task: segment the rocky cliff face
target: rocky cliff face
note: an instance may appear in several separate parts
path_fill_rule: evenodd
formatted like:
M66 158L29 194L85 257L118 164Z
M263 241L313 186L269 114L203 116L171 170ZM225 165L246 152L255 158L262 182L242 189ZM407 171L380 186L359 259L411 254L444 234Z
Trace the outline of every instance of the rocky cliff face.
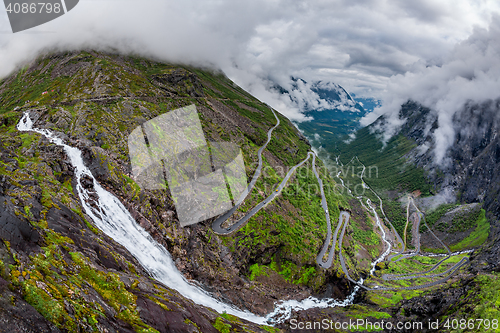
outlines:
M186 332L273 331L278 329L253 324L241 319L200 306L152 278L129 252L97 228L83 207L76 191L75 172L64 150L37 133L16 131L16 125L24 113L28 111L37 128L50 129L69 145L81 149L85 163L102 186L120 200L138 224L170 252L177 268L186 278L201 286L217 299L261 315L269 313L278 300L303 299L309 296L343 298L354 289L343 274L338 259L328 271L318 267L315 260L325 239L327 229L317 185L310 161L292 177L286 189L238 231L226 236L216 235L211 227L214 218L182 229L170 190L142 190L133 178L127 142L128 136L135 128L166 112L194 104L198 112L206 141L232 142L242 149L248 181L257 167L257 151L267 139L267 131L277 123L269 108L235 85L222 74L211 70L162 63L134 57L84 51L46 55L0 82L0 267L0 327L34 332L83 331L116 332ZM404 156L424 169L435 191L452 185L464 203L479 203L488 210L492 226L489 243L473 255L470 267L447 285L429 292L359 293L354 306L345 308L313 309L295 313L292 318L308 321L325 319L343 321L355 318L396 321L439 317L448 311L458 318L466 311L479 315L481 299L497 297L498 289L492 287L498 279L498 209L498 102L469 106L454 120L458 136L449 156L454 162L446 169L432 167L432 150L422 151L417 145L432 145L436 119L431 111L413 103L402 106L401 117L408 118L400 133L406 146ZM352 213L342 246L353 278L365 277L372 261L383 251L374 223L358 201L339 191L332 178L318 160L332 222L336 224L341 206ZM233 220L238 219L273 192L288 170L305 158L310 148L309 143L287 119L278 113L281 122L264 152L263 172L253 191L234 215ZM94 185L89 177L83 179L83 186L91 190ZM372 155L378 151L371 146L365 150ZM289 322L279 327L289 331ZM392 157L387 159L387 165L394 165Z
M415 141L420 148L424 144L429 148L423 153L417 146L408 156L415 164L426 169L429 181L436 185L436 189L451 187L461 203L480 203L487 211L492 226L489 239L492 244L491 250L498 248L499 231L500 205L498 199L500 195L500 100L493 101L492 100L480 104L470 103L464 106L461 111L457 113L453 120L453 126L456 134L451 147L447 153L450 163L443 165L436 165L433 161L433 149L435 145L433 134L438 125L437 115L430 110L410 101L401 108L400 117L407 119L399 133ZM489 267L493 270L498 271L498 260L489 260Z
M488 240L472 254L467 269L445 285L437 289L403 301L391 309L393 319L404 321L423 321L440 319L443 325L446 319L499 319L498 301L500 297L500 289L498 283L500 268L499 262L500 252L500 209L498 200L500 188L500 100L481 103L470 103L464 106L452 120L452 126L456 134L452 139L453 143L445 156L448 163L436 164L434 150L436 144L434 134L439 125L437 114L430 109L411 101L401 106L399 117L405 121L395 136L388 144L392 152L393 160L404 159L405 163L425 170L423 174L431 189L431 194L435 194L447 188L460 204L475 204L462 206L480 206L484 208L491 226ZM363 135L371 131L371 138L376 140L378 129L384 128L385 119L381 117L369 128L364 130ZM395 142L411 142L410 149L399 149ZM380 156L387 154L380 143ZM371 162L376 164L382 157L376 157ZM355 149L351 154L364 153ZM402 189L409 189L412 185L405 185ZM448 331L442 325L439 330ZM389 197L395 193L387 192Z
M63 149L36 133L16 131L16 126L24 112L29 112L37 127L50 129L68 144L81 150L86 164L103 187L123 203L140 226L171 253L177 267L187 279L196 280L217 298L258 314L268 314L277 300L306 298L311 295L341 298L353 289L335 266L328 270L318 268L314 261L326 235L326 224L314 175L309 161L301 175L293 175L289 192L285 191L240 230L228 236L218 236L211 229L212 219L186 228L180 228L170 190L142 190L132 178L126 138L136 127L165 112L192 104L197 106L205 136L210 141L230 141L242 148L248 176L252 176L257 164L257 151L267 138L267 130L276 124L274 117L267 107L235 85L220 73L129 57L86 51L53 54L42 57L0 82L0 305L1 327L18 327L26 331L175 332L224 332L230 329L262 332L262 327L197 305L173 290L150 278L137 261L121 246L97 229L83 208L76 192L74 171ZM236 214L236 219L270 194L289 168L305 158L310 146L288 119L279 114L281 122L264 154L264 172L254 191ZM335 191L333 179L323 171L323 182L332 189L326 193L332 220L338 219L339 205L349 208L349 203L343 195ZM367 268L354 261L351 268L361 271ZM353 252L357 244L349 235L347 239ZM84 186L92 187L92 181L84 181ZM361 216L358 222L363 224L365 217Z
M433 134L438 126L437 114L426 108L410 102L402 106L400 117L408 120L400 130L401 134L415 141L420 146L411 153L412 159L417 165L423 167L429 171L429 178L434 184L438 184L441 188L449 186L454 188L461 201L483 203L486 210L500 218L500 207L497 199L500 193L499 179L500 157L500 99L479 104L470 103L466 105L457 113L452 121L455 134L451 148L447 153L448 163L441 165L433 164L435 143ZM425 151L420 148L425 147Z

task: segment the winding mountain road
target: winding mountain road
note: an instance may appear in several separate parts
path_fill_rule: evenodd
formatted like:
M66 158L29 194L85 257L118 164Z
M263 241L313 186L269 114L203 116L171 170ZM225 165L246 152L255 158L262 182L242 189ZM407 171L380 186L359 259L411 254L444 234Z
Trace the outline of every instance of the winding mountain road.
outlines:
M404 274L383 274L382 279L387 281L392 280L404 280L422 278L444 277L438 280L424 284L405 287L386 287L376 286L372 288L363 285L363 280L355 281L349 274L343 253L342 244L346 229L349 223L350 215L347 211L340 211L338 223L333 236L333 245L329 247L332 240L332 230L330 216L323 186L323 182L318 173L315 164L317 155L313 152L308 152L307 157L289 170L274 192L254 207L242 218L227 228L221 226L230 218L253 189L261 173L263 161L262 153L271 140L273 130L281 123L272 108L270 108L278 123L267 132L268 140L258 151L259 162L251 181L232 209L219 217L213 222L212 227L215 233L221 235L228 235L240 229L253 216L276 198L286 186L288 181L295 171L312 157L312 169L318 181L321 194L321 202L327 222L327 236L323 246L316 259L317 264L324 269L328 269L332 266L337 243L339 247L339 259L343 272L349 281L366 290L412 290L426 288L445 282L470 260L466 256L444 272L429 275L451 256L448 248L431 232L436 239L446 248L449 254L430 269L426 271ZM364 181L362 177L366 167L358 160L364 168L361 177L363 187L370 190L379 199L381 212L384 216L384 220L389 223L395 235L396 241L404 245L398 255L402 254L405 249L404 242L401 238L392 224L387 218L383 210L382 199ZM378 217L377 213L368 198L367 203L375 214L384 237L384 241L390 246L375 263L383 261L392 247L385 237L385 233ZM411 202L418 212L417 231L423 216L426 227L430 230L423 214L409 196L408 210ZM415 253L404 255L399 260L418 254L420 247L418 243ZM322 260L330 247L327 260ZM338 232L342 229L339 240L337 242ZM358 197L364 207L368 209L362 202L362 197ZM370 275L375 271L373 266ZM389 260L394 256L389 256Z
M450 258L444 258L436 264L430 269L426 271L413 273L414 274L386 274L382 275L382 279L387 280L405 280L419 278L430 278L445 275L456 268L456 267L460 266L464 258L456 264L449 268L444 272L432 274L427 274L435 270L440 266L441 266L443 262Z
M212 228L215 233L221 235L228 235L240 229L253 216L276 198L286 186L288 181L295 171L305 163L306 163L312 155L313 159L312 163L314 172L320 185L322 200L322 205L325 212L328 226L328 233L327 238L331 239L331 228L329 214L326 199L324 193L322 181L315 167L316 154L313 152L308 152L307 157L302 161L290 169L276 189L266 198L249 211L245 216L227 228L222 227L222 224L230 218L253 189L259 177L260 177L263 163L262 154L264 150L272 139L272 133L280 123L279 119L272 108L270 108L277 121L276 125L269 130L267 134L268 138L266 143L258 150L258 158L259 162L251 181L246 189L241 195L239 199L235 204L234 207L227 212L216 219L212 224Z
M329 217L327 219L328 230L327 237L321 251L318 255L316 260L318 265L326 270L332 266L335 252L335 248L337 243L337 239L338 233L340 229L343 224L347 224L350 217L349 213L345 211L341 211L339 216L339 220L335 231L333 237L333 244L331 248L326 262L322 260L331 242L331 225Z
M226 235L236 231L240 228L253 216L259 211L272 201L277 197L286 185L289 179L296 169L301 166L309 159L312 154L313 158L315 153L309 152L307 156L303 161L296 165L286 174L284 178L275 191L265 199L258 204L253 208L242 218L227 228L223 228L222 225L234 212L239 205L234 207L229 211L218 218L214 221L212 227L215 233L221 235Z
M240 198L236 201L234 206L227 212L215 220L212 225L212 228L215 233L221 235L226 235L231 233L237 230L242 227L251 216L247 217L248 215L243 218L239 221L227 228L223 228L222 225L227 219L231 217L248 195L253 189L261 173L263 163L262 154L271 140L272 136L272 132L280 125L280 121L273 109L269 107L277 121L276 125L269 130L267 134L267 140L265 144L259 149L257 153L258 157L258 165L250 182L247 187L240 196ZM260 208L253 212L252 216L266 205L264 203ZM309 154L306 159L306 161L309 157ZM255 208L250 211L251 213ZM261 204L265 202L265 199Z
M223 235L228 235L238 230L245 225L247 221L279 195L286 185L288 181L295 171L312 157L312 168L319 184L321 195L321 203L326 217L327 225L327 237L322 249L317 257L317 264L326 270L332 266L338 232L344 218L348 221L349 217L348 213L344 211L340 212L339 223L335 231L333 246L329 253L327 261L323 261L323 257L327 251L332 238L332 232L331 223L328 206L324 192L323 182L315 166L316 156L315 152L308 152L307 157L289 170L275 191L249 211L245 216L227 228L223 228L222 224L230 218L239 207L246 197L253 189L261 173L263 161L262 157L262 153L267 146L271 139L273 130L281 123L272 108L270 108L277 121L276 125L267 132L268 140L258 151L258 155L259 163L251 181L247 188L240 197L233 208L216 219L212 225L213 230L216 234Z
M409 198L407 214L412 203L418 213L418 218L416 232L418 233L422 217L427 228L443 247L448 251L448 255L437 263L430 269L426 271L403 274L384 274L382 277L383 280L405 280L421 278L432 278L441 276L445 276L438 280L423 284L406 287L386 287L376 286L372 288L363 285L363 280L359 281L355 281L349 274L342 251L343 238L347 227L348 221L344 224L339 241L339 257L342 269L348 280L363 289L371 291L375 290L379 291L388 290L413 290L431 287L445 282L450 278L463 266L469 261L469 257L464 257L457 263L443 272L434 274L428 274L440 267L452 255L448 247L434 234L425 221L425 216L417 207L412 197ZM364 188L368 189L379 199L381 211L384 215L385 220L389 223L395 233L397 241L404 245L397 255L401 255L405 249L404 242L399 235L392 224L387 218L383 210L381 198L364 182L363 177L365 167L356 156L351 159L351 162L355 157L364 168L361 174L361 181ZM417 237L417 250L413 253L404 255L396 261L413 256L419 255L420 249L420 237ZM340 172L336 175L341 181L343 186L346 187L340 177ZM358 197L363 207L367 208L362 201L362 197ZM366 203L371 206L370 198ZM387 258L389 261L394 255ZM376 211L373 209L373 213L377 215ZM350 194L352 192L348 189ZM339 226L341 221L339 219ZM408 223L408 215L407 220Z
M78 191L82 204L97 226L109 236L129 250L153 277L199 304L213 308L220 312L226 312L259 323L263 323L262 318L241 311L216 300L202 290L188 283L176 269L167 250L155 242L145 230L139 227L135 220L117 198L102 188L92 175L91 171L84 164L81 153L78 149L65 145L62 140L57 138L48 130L38 130L34 128L27 112L18 125L19 131L35 131L47 137L54 143L63 147L75 168L77 177ZM325 243L317 258L317 262L319 266L326 269L332 266L339 229L343 226L339 241L339 256L342 268L349 281L366 290L385 290L418 289L425 288L445 282L463 266L469 261L465 256L461 261L444 272L427 276L411 275L393 279L400 280L413 278L441 276L450 273L440 280L417 286L392 288L384 287L369 288L363 285L363 280L355 281L349 275L342 252L342 242L351 215L346 211L340 211L339 222L333 236L333 244L326 262L322 261L332 239L332 230L329 212L322 181L315 167L316 156L315 152L308 152L307 157L291 169L286 175L275 191L255 207L239 221L227 228L221 226L237 209L253 189L261 173L263 161L262 153L271 140L272 132L280 123L279 119L271 108L278 123L267 132L268 140L258 151L259 164L250 183L238 200L233 208L214 221L213 228L216 233L223 235L229 234L241 228L248 220L269 203L283 190L292 174L312 157L313 170L320 186L322 207L325 213L328 228ZM93 181L94 187L98 194L97 200L101 215L84 199L89 195L80 183L80 178L84 175L91 177Z
M332 265L335 252L335 248L337 240L337 235L341 225L344 219L348 221L349 217L349 213L342 211L340 212L338 225L333 236L333 244L328 256L327 261L323 261L323 258L329 247L332 237L332 233L331 222L329 213L328 206L324 192L323 182L318 173L316 169L315 162L316 156L314 153L313 157L313 161L312 165L313 171L318 181L321 194L322 202L321 200L322 207L325 213L327 224L327 236L324 244L320 252L317 257L316 261L319 266L325 269L329 269Z

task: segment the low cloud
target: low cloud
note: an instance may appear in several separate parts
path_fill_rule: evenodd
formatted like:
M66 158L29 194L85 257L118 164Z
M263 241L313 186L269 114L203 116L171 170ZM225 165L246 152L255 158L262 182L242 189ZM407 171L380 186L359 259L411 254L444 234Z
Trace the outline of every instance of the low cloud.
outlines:
M276 83L285 86L290 83L290 76L302 78L309 82L318 81L333 81L359 96L380 98L390 77L408 71L414 62L434 63L456 43L471 34L473 24L485 25L500 5L494 0L443 0L438 2L430 0L413 2L378 0L261 0L245 1L223 0L214 1L200 0L173 1L133 0L81 0L77 7L64 16L34 29L15 34L11 34L6 12L0 11L0 78L32 60L42 52L88 48L137 54L171 62L179 62L220 68L238 84L293 119L304 120L300 107L291 99L269 90ZM305 97L313 98L312 92L305 90Z
M372 122L382 114L386 115L387 123L384 128L386 139L394 134L404 121L398 116L401 105L410 99L430 108L437 118L439 127L434 131L434 152L435 162L439 164L446 164L446 153L455 140L455 131L453 123L453 117L464 109L465 104L469 102L480 103L488 100L500 98L500 16L496 15L487 29L476 27L468 39L457 44L449 54L435 64L429 65L421 61L415 63L411 71L391 77L383 99L385 104L363 119L363 124L366 125Z

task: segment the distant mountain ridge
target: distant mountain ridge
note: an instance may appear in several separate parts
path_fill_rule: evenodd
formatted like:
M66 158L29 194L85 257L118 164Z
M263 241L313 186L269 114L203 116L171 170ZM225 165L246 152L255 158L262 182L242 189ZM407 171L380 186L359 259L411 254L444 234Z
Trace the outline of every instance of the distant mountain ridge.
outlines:
M337 109L341 111L354 112L365 112L362 106L354 100L348 92L341 86L332 82L327 82L319 81L312 84L312 90L318 94L320 98L326 101L333 107L331 110ZM307 112L314 111L315 110L311 110Z
M360 128L359 120L379 104L377 100L369 98L357 98L341 86L333 82L318 81L308 82L300 78L291 77L293 82L290 91L278 85L274 88L281 93L289 96L291 100L299 106L300 112L313 120L295 123L299 128L310 140L314 146L319 147L327 143L337 142L339 140L346 139L351 132Z

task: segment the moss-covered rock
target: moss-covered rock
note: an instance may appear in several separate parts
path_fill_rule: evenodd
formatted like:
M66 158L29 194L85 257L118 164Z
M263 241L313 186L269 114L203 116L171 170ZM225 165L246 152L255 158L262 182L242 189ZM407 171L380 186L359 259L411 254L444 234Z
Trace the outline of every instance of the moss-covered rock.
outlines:
M136 184L131 174L127 138L136 127L168 111L192 104L196 105L207 141L230 141L241 147L249 180L257 165L257 151L267 138L266 132L277 122L268 107L237 86L220 72L152 61L129 56L83 51L52 54L37 59L21 72L15 73L0 83L0 203L2 207L0 218L14 223L10 235L1 230L0 238L11 243L12 261L5 261L4 270L11 286L51 322L62 330L99 330L103 327L112 331L162 331L159 319L149 317L139 308L143 305L159 313L162 320L174 320L180 327L203 331L216 330L217 320L208 310L200 310L202 315L187 317L181 309L192 309L192 304L184 300L171 303L171 291L164 287L162 293L140 290L143 284L123 281L143 281L147 275L130 255L96 228L83 209L77 194L73 170L63 150L38 134L17 131L15 127L24 112L29 111L36 127L50 129L70 145L79 148L87 165L103 187L118 197L136 220L157 241L169 250L179 270L189 279L195 279L240 308L263 314L272 310L275 301L293 294L303 298L320 292L325 296L343 297L352 287L343 280L338 263L328 271L317 268L314 260L326 236L326 221L320 205L320 197L310 161L292 178L286 190L268 206L253 217L244 228L229 236L219 236L212 232L210 220L184 229L180 227L170 190L143 190ZM278 113L281 122L263 155L265 171L250 196L234 216L239 217L269 194L290 168L306 158L310 145L287 118ZM349 207L349 200L336 190L335 182L327 172L322 172L328 203L334 225L339 213L339 206ZM270 276L257 276L250 267L264 267ZM232 328L248 324L231 322ZM326 170L319 160L317 167Z

